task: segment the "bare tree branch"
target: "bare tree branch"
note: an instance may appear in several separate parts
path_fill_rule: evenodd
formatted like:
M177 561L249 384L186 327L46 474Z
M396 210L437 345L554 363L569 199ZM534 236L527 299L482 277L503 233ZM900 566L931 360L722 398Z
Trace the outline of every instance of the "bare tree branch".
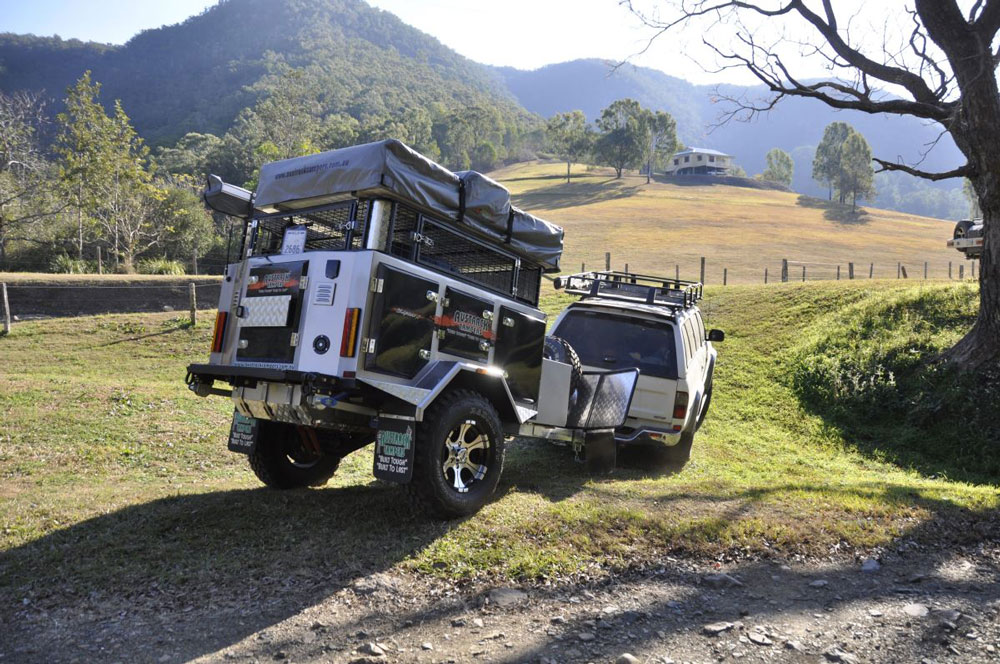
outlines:
M922 178L934 181L960 177L974 177L976 173L974 168L968 163L951 171L935 173L921 170L902 164L888 161L877 158L872 159L881 167L876 172L896 171L903 172Z

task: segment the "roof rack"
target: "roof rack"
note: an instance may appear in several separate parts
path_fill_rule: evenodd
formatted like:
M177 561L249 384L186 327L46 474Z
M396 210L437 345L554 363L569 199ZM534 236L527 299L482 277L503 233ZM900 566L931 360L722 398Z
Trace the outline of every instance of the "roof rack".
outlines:
M662 277L615 271L591 271L560 277L554 280L555 289L564 289L567 293L650 304L657 304L686 309L695 305L702 297L703 283Z

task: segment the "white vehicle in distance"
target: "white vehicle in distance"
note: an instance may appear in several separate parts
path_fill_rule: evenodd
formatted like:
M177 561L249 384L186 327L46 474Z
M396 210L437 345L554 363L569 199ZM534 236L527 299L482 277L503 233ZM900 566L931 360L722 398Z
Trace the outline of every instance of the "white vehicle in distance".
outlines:
M701 283L622 272L588 272L555 279L555 287L581 296L580 300L567 307L555 321L552 334L573 348L584 371L611 371L629 367L638 368L640 375L626 421L614 432L618 445L655 445L663 448L666 464L678 469L688 461L695 433L704 421L711 401L717 352L711 343L724 340L724 332L714 329L707 332L697 303L702 297Z

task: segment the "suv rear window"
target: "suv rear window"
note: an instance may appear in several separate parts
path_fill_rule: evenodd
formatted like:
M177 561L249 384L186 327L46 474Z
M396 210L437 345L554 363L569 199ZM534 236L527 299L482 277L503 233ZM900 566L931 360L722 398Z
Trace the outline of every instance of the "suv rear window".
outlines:
M583 364L609 370L638 367L642 375L673 379L677 378L676 344L673 326L665 322L661 323L600 312L577 310L568 312L553 334L566 340L575 349Z

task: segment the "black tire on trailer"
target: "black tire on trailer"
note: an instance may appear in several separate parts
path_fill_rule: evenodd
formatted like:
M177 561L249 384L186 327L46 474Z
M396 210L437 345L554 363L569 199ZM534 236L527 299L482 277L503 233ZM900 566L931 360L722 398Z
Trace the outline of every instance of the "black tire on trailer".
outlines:
M407 486L411 501L416 508L433 518L448 519L469 515L481 509L493 495L501 476L505 452L502 424L495 408L481 393L465 389L454 389L437 398L417 426L413 479Z
M548 335L545 339L543 354L544 358L571 365L571 377L568 408L570 413L575 413L578 404L586 403L588 399L588 385L584 377L582 364L577 353L570 343L559 337Z
M258 438L255 447L248 456L250 465L258 479L270 488L282 490L323 485L332 477L338 468L341 457L322 451L315 430L305 427L266 420L259 420Z

